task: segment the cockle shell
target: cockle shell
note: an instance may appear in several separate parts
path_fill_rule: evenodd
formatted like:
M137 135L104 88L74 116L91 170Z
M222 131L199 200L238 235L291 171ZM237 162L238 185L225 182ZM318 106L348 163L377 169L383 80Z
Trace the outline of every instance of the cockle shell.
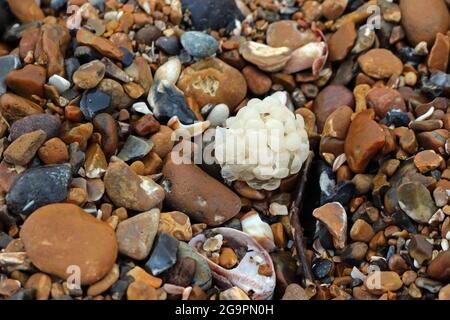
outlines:
M254 240L243 232L230 228L216 228L208 231L214 233L221 234L229 247L242 247L246 246L247 250L244 256L235 268L228 270L215 263L202 255L207 262L212 272L213 277L218 283L226 288L230 288L235 286L241 289L253 300L262 300L271 298L275 289L276 281L274 266L269 254L265 249ZM201 251L202 245L206 239L205 234L201 233L192 239L189 244L194 250ZM273 272L270 276L264 276L258 273L258 269L261 264L267 264Z

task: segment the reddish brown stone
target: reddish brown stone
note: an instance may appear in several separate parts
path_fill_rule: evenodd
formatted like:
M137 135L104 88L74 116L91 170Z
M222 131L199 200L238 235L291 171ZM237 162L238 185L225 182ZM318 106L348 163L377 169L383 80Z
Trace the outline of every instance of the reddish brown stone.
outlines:
M64 58L70 39L69 31L66 27L58 24L46 24L41 27L41 37L36 46L35 55L35 59L38 64L45 65L47 68L47 76L50 77L55 74L65 77Z
M109 225L97 219L77 206L70 204L51 204L37 210L27 218L20 232L20 237L24 244L27 254L34 265L43 272L55 275L65 280L77 270L67 269L71 266L79 266L81 284L85 285L95 283L104 277L112 268L117 256L117 244L114 231Z
M38 105L26 99L11 93L4 93L0 98L0 111L3 116L8 122L10 124L26 116L43 113L43 109Z
M85 29L81 28L77 33L76 39L80 44L90 46L92 47L102 54L112 59L121 61L124 55L125 54L109 40L105 38L97 36Z
M345 87L340 85L330 85L321 91L315 100L313 110L316 116L317 120L318 131L322 132L323 127L327 118L331 114L337 109L342 106L348 106L353 109L354 104L354 100L352 92Z
M239 213L241 206L241 202L239 197L229 189L211 177L202 170L193 164L175 164L173 158L174 154L170 154L166 162L163 169L164 178L161 184L165 187L167 203L174 209L185 213L197 221L205 223L211 226L217 226L232 218Z
M447 250L440 253L439 254L436 258L431 261L429 265L427 270L427 274L432 278L439 281L444 282L444 283L449 281L450 279L450 251Z
M118 130L116 122L110 114L106 113L102 113L95 116L93 120L94 127L96 131L100 133L102 138L101 140L102 150L104 151L105 155L108 159L115 154L118 148L119 139L118 134Z
M400 75L403 70L403 64L399 58L395 56L392 52L386 49L372 49L358 58L359 64L364 73L373 78L378 79L382 79L389 78L394 75Z
M342 250L345 246L347 237L347 215L345 210L340 203L335 202L329 203L321 207L317 208L313 211L313 216L322 222L333 237L334 246L338 249Z
M328 43L329 47L329 57L330 61L340 61L344 60L352 48L354 44L357 37L357 34L354 22L352 22L345 24L336 31L330 38Z
M400 0L400 6L402 17L401 21L406 34L412 45L415 46L422 41L427 42L428 46L432 46L437 33L446 33L448 30L450 21L450 17L446 3L442 0Z
M29 99L34 95L41 97L44 97L44 85L46 82L46 71L43 67L36 65L26 65L25 67L19 70L15 70L10 72L6 78L5 81L8 87L17 94L26 98Z
M449 59L450 45L450 37L441 33L437 33L436 40L433 46L429 55L427 64L430 71L436 71L438 70L443 72L447 72Z
M421 173L425 173L429 171L433 170L439 167L444 160L440 155L436 154L436 152L432 150L426 150L424 151L418 152L414 158L414 163Z
M348 163L352 171L356 173L364 173L365 169L372 159L383 147L385 143L385 135L381 127L373 120L367 117L366 112L362 112L355 117L350 126L345 142L345 153L347 157Z
M16 180L18 176L18 174L13 165L8 164L8 163L4 160L0 162L0 191L3 192L9 192L10 189Z
M270 89L272 85L272 79L264 73L260 71L256 68L252 66L247 66L242 70L242 74L243 74L246 80L248 88L251 92L258 96L266 94Z
M298 48L311 42L317 42L317 37L311 30L307 29L307 31L300 31L297 21L283 20L281 21L277 21L270 24L267 30L266 37L266 41L268 45L275 48L282 47L286 47L290 48L294 50Z
M145 136L158 132L160 129L160 124L155 118L153 115L145 115L136 121L132 123L132 128L135 133L140 136Z
M375 88L369 91L366 97L368 104L368 106L374 109L377 116L382 120L390 110L396 109L406 113L406 105L404 100L401 94L397 90L384 87L386 88Z
M13 13L18 19L22 23L30 22L36 20L43 20L45 17L43 12L35 0L19 0L21 1L13 0L7 0L10 8Z
M35 48L40 38L41 34L41 30L38 28L32 28L25 31L24 32L20 41L19 48L19 54L21 58L22 59L26 59L25 58L30 51L34 53Z

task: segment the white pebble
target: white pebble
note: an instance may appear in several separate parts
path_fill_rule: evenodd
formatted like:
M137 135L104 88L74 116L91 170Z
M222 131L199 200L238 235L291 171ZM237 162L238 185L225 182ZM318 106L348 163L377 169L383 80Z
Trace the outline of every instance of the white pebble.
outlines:
M181 62L179 58L172 58L157 69L154 78L155 81L160 80L166 80L170 83L175 85L178 80L179 77L181 72L182 66Z
M210 123L212 127L223 126L228 118L230 113L228 106L224 104L219 104L214 107L207 117L207 119Z
M132 110L134 110L136 112L143 114L153 114L150 110L145 102L138 102L132 105Z
M64 78L60 76L55 74L56 75L51 76L49 79L48 83L53 86L57 88L57 89L60 94L66 91L71 87L71 83L67 80Z

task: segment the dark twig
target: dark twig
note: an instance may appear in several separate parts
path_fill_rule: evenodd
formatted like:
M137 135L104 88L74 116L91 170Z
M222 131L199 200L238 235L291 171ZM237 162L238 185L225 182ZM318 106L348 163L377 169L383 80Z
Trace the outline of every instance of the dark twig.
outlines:
M311 297L315 295L316 291L315 285L310 264L306 256L306 250L302 227L300 221L299 215L303 206L303 197L309 174L314 156L314 153L311 151L305 163L299 178L295 198L290 211L290 218L294 240L298 257L302 267L304 276L304 285L309 296Z

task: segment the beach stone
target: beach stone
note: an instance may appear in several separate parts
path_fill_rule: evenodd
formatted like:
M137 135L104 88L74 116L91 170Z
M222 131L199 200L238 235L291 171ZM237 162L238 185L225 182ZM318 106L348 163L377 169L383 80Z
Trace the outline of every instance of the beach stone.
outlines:
M124 58L124 54L118 47L114 45L114 43L107 39L102 37L97 36L84 28L80 28L76 35L76 39L81 45L90 46L96 50L101 54L111 59L120 61Z
M119 252L128 257L138 260L144 260L149 254L152 248L155 237L157 232L160 215L159 209L154 209L150 211L138 214L119 223L117 227L116 234L118 244Z
M88 148L85 154L85 161L84 166L86 177L93 179L102 177L105 172L107 168L107 162L104 154L99 144L97 143L92 143Z
M357 219L359 220L356 220L352 227L350 231L350 236L352 240L356 241L369 242L375 234L373 229L372 226L362 219Z
M70 204L52 204L36 210L25 222L20 232L20 237L24 244L27 254L34 265L40 270L65 280L71 275L70 266L79 266L81 285L93 284L103 278L112 268L117 256L117 245L114 230L107 224L87 213L77 206Z
M346 138L344 147L349 167L355 173L364 173L365 169L372 159L383 147L385 143L385 135L381 127L373 120L372 120L362 113L359 113L354 119L351 124Z
M119 265L115 264L109 273L102 279L98 282L95 283L90 286L89 287L87 291L87 295L93 297L97 296L101 294L110 288L115 283L119 280L120 274Z
M168 37L164 36L158 38L155 43L156 47L167 54L171 56L178 55L180 52L181 47L180 45L179 38L176 36L170 36Z
M112 100L110 95L104 92L100 89L94 89L88 90L84 92L80 102L80 109L86 119L91 120L98 114L103 112L107 110L110 106Z
M344 60L352 48L356 40L357 36L355 25L352 21L342 26L333 34L331 36L328 43L329 47L329 60L333 62L340 61Z
M227 105L223 104L218 104L210 111L206 119L206 120L210 122L210 127L224 126L230 114L230 110Z
M396 272L390 271L374 271L365 279L364 284L368 291L373 294L380 295L389 291L396 291L400 289L403 285L400 276Z
M48 300L50 294L52 281L50 277L46 274L42 273L36 273L32 275L27 279L27 280L24 287L27 288L32 288L36 290L36 300Z
M432 71L439 71L446 72L448 68L449 57L450 45L450 40L449 36L441 33L437 33L436 40L430 52L427 62L428 68Z
M154 81L161 80L166 80L175 85L178 80L181 73L182 67L182 66L181 62L179 58L171 58L171 59L159 67L156 72L154 76Z
M160 123L156 120L154 116L150 114L146 114L134 122L132 122L132 129L137 135L142 137L158 132L160 129Z
M158 232L162 233L166 233L170 235L178 240L183 241L190 241L193 234L191 225L189 217L185 214L181 212L177 211L173 211L171 212L167 212L161 213L160 220L158 228Z
M178 259L173 267L168 270L169 277L168 275L167 283L175 285L181 287L187 287L192 283L196 273L196 261L189 257L184 257Z
M410 182L402 184L398 187L397 192L397 197L400 208L407 214L410 218L419 223L427 223L438 209L435 204L429 191L422 183L418 182Z
M144 90L145 94L148 93L153 83L153 79L152 72L148 63L144 58L140 56L136 56L132 64L128 67L125 70L128 75L133 78L135 82L139 84Z
M416 154L414 158L414 163L418 170L423 174L433 170L439 167L444 161L444 159L433 150L425 150Z
M28 164L33 158L38 150L46 139L46 132L42 130L38 130L22 135L12 143L8 147L5 151L3 155L6 161L12 164L24 166Z
M35 54L35 61L39 64L47 67L47 77L50 77L56 74L64 78L65 74L64 57L70 41L70 37L69 30L63 25L52 23L46 23L41 28L41 38L36 45Z
M317 41L317 36L310 30L303 32L299 30L297 22L288 20L283 20L271 23L268 27L266 35L266 43L270 46L275 48L282 47L287 47L294 50L308 43Z
M8 163L4 160L3 159L0 163L0 191L8 193L9 191L16 180L18 176L18 172L15 170L15 166Z
M15 55L8 55L0 57L0 96L6 93L6 86L5 79L9 74L12 71L17 69L21 67L21 62L19 56Z
M182 92L174 85L165 80L155 81L148 96L148 102L155 116L161 124L167 124L172 117L177 116L181 123L186 125L193 124L196 120L195 114L193 112L189 107Z
M105 66L100 60L94 60L86 64L81 65L77 71L73 75L73 81L75 85L82 89L90 89L94 88L98 85L105 75Z
M291 283L293 284L289 284L285 291L285 292L281 300L309 300L305 290L299 285L295 283Z
M134 281L128 286L127 291L127 300L149 301L158 300L158 296L156 291L154 287L143 281Z
M116 122L110 114L106 113L100 113L94 117L93 122L94 127L95 131L100 133L102 138L101 143L102 149L107 159L116 154L118 147L119 140L118 133L118 127Z
M172 151L174 145L174 141L172 138L173 130L167 126L161 125L160 128L159 132L156 133L151 136L150 139L153 144L153 146L152 151L153 151L158 154L158 156L162 159L164 159L169 152Z
M333 237L333 242L336 249L344 249L346 243L347 235L347 215L345 210L340 203L335 202L329 203L319 208L316 208L313 212L314 217L322 222Z
M268 93L271 88L272 84L271 78L264 73L260 71L255 67L251 66L247 66L241 71L244 76L249 90L254 94L258 96L263 95Z
M400 75L403 70L403 64L399 58L395 56L392 52L386 49L372 49L359 57L358 60L359 65L365 74L373 78L378 79L382 79L389 78L394 75Z
M24 23L33 21L38 20L43 20L45 17L43 12L38 4L35 0L22 0L24 1L7 0L7 1L12 12L20 22Z
M238 196L219 182L211 177L194 164L176 164L173 159L174 155L170 154L163 168L163 180L161 183L166 193L166 203L172 208L186 214L192 219L213 226L219 225L233 218L239 211L241 207L241 202Z
M190 270L195 270L191 284L192 286L197 285L203 290L207 290L211 287L212 281L212 275L211 270L208 265L205 259L191 247L187 243L180 241L179 244L177 256L177 260L178 262L171 270L175 268L178 265L182 267L178 269L182 271L181 276L177 276L177 273L173 273L173 277L172 280L180 279L182 275ZM192 267L188 270L185 266L183 269L182 265L188 265ZM188 260L193 260L196 262L194 264ZM182 263L182 259L184 262Z
M21 96L30 99L34 95L41 97L44 97L44 85L46 82L46 71L43 67L36 65L27 65L23 68L18 70L12 70L8 75L5 80L6 84L12 91Z
M369 108L373 108L377 116L382 119L387 115L389 111L393 110L397 110L401 112L406 112L406 105L404 100L401 94L397 90L389 88L374 88L368 92L366 97Z
M137 31L134 39L137 43L146 45L151 46L153 42L157 41L162 35L163 37L163 33L158 27L151 25L149 25L142 28Z
M347 106L353 108L354 104L354 100L353 95L351 91L345 87L340 85L330 85L326 87L319 93L314 102L313 111L316 116L317 122L318 131L322 132L323 127L328 117L337 109L342 106Z
M61 139L57 138L54 138L47 141L43 146L38 149L38 155L42 162L46 164L59 164L63 163L68 162L69 158L69 154L68 149L65 143Z
M448 282L450 279L450 251L446 250L448 251L443 251L439 253L437 257L432 260L429 264L427 270L427 274L433 279L440 281L444 283Z
M128 161L132 161L143 158L145 156L152 150L153 144L150 140L142 138L137 137L130 135L127 139L124 145L118 155L118 159L119 158L126 162Z
M346 106L341 106L332 113L327 119L324 125L322 135L324 137L329 137L336 138L341 140L345 140L349 128L351 123L351 117L354 111L350 107Z
M355 266L359 266L364 259L368 250L368 246L366 243L362 242L354 242L345 247L340 256L341 260L347 263Z
M150 210L158 206L164 200L164 190L151 179L147 177L140 177L128 166L123 161L119 161L110 163L104 177L105 188L108 195L117 207L124 207L128 209L142 212Z
M215 54L219 47L219 43L211 36L205 33L196 31L187 31L181 36L180 41L184 49L192 56L199 59L209 57Z
M400 0L400 7L402 18L402 25L409 42L414 46L423 41L427 42L428 46L432 47L437 33L445 33L448 31L450 20L450 16L445 1L441 0Z
M450 300L450 284L449 284L445 286L441 288L441 289L438 296L439 300Z
M152 275L156 276L162 273L172 267L176 263L177 259L177 254L179 245L179 241L166 233L162 232L157 238L155 247L153 250L149 260L146 262L145 267L146 271L151 272Z
M51 165L33 168L27 170L20 174L6 197L7 206L10 213L17 215L21 214L26 215L45 205L64 201L67 197L68 189L71 178L71 166L64 164L62 165ZM47 187L42 188L43 184Z
M216 104L224 103L229 107L232 112L244 99L247 93L247 85L244 76L238 70L215 58L211 58L200 61L183 70L177 85L186 95L193 96L199 105L203 106L209 103Z
M216 30L227 27L234 28L235 20L242 20L243 16L237 6L235 0L226 0L218 2L213 0L198 1L194 0L181 0L183 10L187 10L191 13L190 18L192 22L192 27L196 30Z
M6 121L11 124L20 119L30 115L39 114L43 113L43 109L38 105L29 100L26 99L11 93L6 93L0 96L0 111Z
M334 20L343 14L349 2L348 0L325 0L322 5L322 12L325 17L330 20Z
M61 94L70 89L71 85L70 81L60 76L55 74L56 75L51 76L48 81L48 84L54 86L58 91Z
M433 245L429 242L425 236L419 235L412 235L411 238L408 248L410 256L414 259L421 265L427 260L431 258L433 251Z

